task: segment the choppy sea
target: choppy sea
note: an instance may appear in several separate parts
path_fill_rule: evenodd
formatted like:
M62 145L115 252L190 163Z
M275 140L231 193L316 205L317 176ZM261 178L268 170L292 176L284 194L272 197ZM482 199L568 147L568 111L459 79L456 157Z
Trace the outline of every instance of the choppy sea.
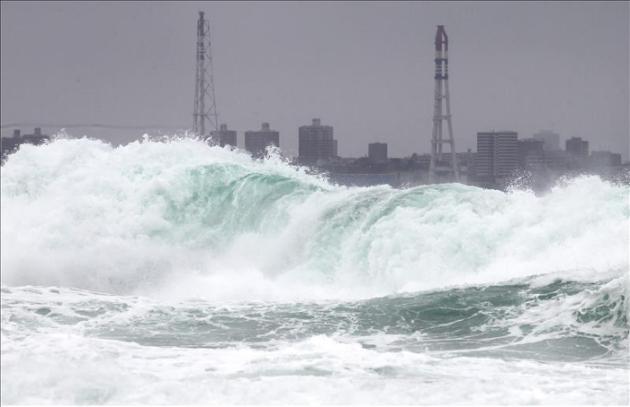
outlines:
M61 138L42 146L24 145L1 168L1 403L6 404L355 404L568 404L629 404L629 251L630 187L587 176L563 180L541 196L525 190L495 191L458 184L428 185L410 188L340 186L284 162L278 155L255 161L246 154L184 138L155 141L148 139L116 148L96 140Z

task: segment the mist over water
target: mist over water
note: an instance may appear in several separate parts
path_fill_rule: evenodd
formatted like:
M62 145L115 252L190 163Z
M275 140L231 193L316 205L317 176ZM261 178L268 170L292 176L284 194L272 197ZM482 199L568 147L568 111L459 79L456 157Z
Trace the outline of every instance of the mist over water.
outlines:
M384 186L362 188L337 186L272 154L267 160L252 160L246 153L215 147L187 138L138 142L115 148L101 141L85 139L59 139L42 146L23 145L1 169L2 369L2 403L273 403L449 403L453 402L528 403L628 403L629 186L609 183L591 175L567 180L540 197L529 191L502 192L458 184L425 185L402 190Z

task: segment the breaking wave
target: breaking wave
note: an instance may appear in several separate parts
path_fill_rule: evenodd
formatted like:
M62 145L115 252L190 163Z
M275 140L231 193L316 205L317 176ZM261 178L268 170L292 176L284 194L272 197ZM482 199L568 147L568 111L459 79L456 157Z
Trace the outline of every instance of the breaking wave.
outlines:
M507 193L457 184L426 185L402 190L384 186L358 188L333 185L324 178L287 164L277 154L255 161L244 153L186 138L153 141L148 139L117 148L93 139L59 139L42 146L23 145L1 168L2 373L0 382L2 403L55 403L252 404L264 401L287 404L403 403L628 404L629 254L630 187L587 176L566 180L542 196L519 189Z
M253 160L243 152L208 146L199 140L173 139L161 143L147 139L116 148L103 142L85 139L59 139L43 146L22 146L2 168L2 284L60 286L123 294L130 293L169 298L197 296L210 300L356 299L454 286L481 285L551 273L569 275L578 280L596 280L628 271L628 186L608 183L593 175L565 181L541 197L529 191L502 192L458 184L431 185L402 189L380 186L364 188L337 186L273 156L265 160Z

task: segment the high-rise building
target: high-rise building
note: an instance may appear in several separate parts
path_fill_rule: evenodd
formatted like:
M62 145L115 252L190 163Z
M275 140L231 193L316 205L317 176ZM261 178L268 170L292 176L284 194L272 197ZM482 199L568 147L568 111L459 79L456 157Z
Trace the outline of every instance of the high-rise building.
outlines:
M477 132L477 151L475 163L475 173L477 180L483 183L498 184L508 180L517 168L519 163L518 152L518 143L517 132L507 131Z
M521 168L531 170L540 170L545 166L544 155L544 140L531 138L529 139L518 140L519 158L519 164Z
M541 130L533 135L534 139L543 141L543 149L546 151L555 151L560 150L559 138L559 134L549 130Z
M211 134L212 143L220 145L222 147L226 145L230 145L236 147L237 145L237 132L234 130L228 130L227 124L221 124L219 131L212 131Z
M589 142L578 137L573 137L565 141L565 148L567 152L578 158L584 158L588 157L589 153Z
M477 133L477 152L475 162L475 176L479 181L490 182L494 182L493 162L494 152L494 137L492 134L484 133Z
M305 163L315 163L320 160L329 160L337 155L337 142L334 138L334 134L333 127L328 125L321 125L320 119L314 118L311 125L299 126L299 161Z
M368 157L371 162L377 163L382 162L386 162L388 158L387 143L375 142L377 143L370 143L368 146Z
M245 131L245 149L251 153L255 157L259 157L264 156L267 147L273 145L279 147L279 132L271 129L268 122L263 122L260 130L256 131Z

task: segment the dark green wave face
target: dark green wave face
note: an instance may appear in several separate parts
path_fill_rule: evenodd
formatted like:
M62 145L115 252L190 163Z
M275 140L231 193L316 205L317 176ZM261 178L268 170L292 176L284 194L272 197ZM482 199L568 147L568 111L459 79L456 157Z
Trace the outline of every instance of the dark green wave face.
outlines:
M582 283L557 279L545 285L533 284L529 281L505 285L473 287L378 298L355 302L298 303L244 303L227 306L212 306L202 301L177 303L171 305L147 304L134 298L99 296L95 298L89 293L40 288L21 289L3 288L3 313L11 322L29 325L36 331L41 325L77 326L88 336L132 342L148 346L172 346L202 348L219 348L247 344L260 348L274 347L278 341L299 341L318 335L356 338L365 348L391 351L402 350L442 354L547 360L615 362L628 363L628 328L627 277L621 276L606 281ZM37 303L52 294L61 295L61 301L41 306ZM30 293L32 299L25 312L23 303L16 301L25 290Z

